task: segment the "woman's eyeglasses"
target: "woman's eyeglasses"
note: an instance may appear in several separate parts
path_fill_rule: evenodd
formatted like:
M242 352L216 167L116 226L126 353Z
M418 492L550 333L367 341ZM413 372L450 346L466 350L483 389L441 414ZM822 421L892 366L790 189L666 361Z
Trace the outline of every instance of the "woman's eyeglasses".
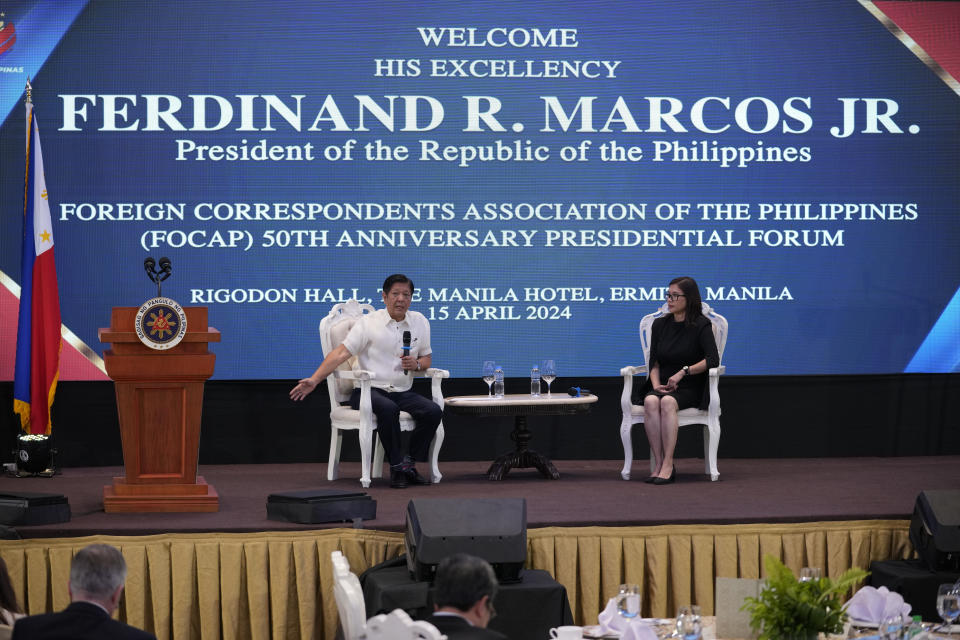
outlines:
M679 298L681 297L685 297L685 295L683 294L672 293L668 293L665 295L665 299L669 301L675 301Z

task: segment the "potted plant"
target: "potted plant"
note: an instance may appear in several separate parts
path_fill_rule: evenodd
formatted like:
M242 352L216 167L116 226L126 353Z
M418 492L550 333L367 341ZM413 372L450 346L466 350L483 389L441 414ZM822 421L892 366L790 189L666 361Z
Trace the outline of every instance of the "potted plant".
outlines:
M801 640L816 639L821 632L827 634L842 632L847 616L842 606L844 598L852 587L867 576L868 572L858 568L851 568L834 580L826 577L802 582L778 559L768 554L764 559L766 581L758 597L747 597L743 609L750 612L752 629L759 633L758 640Z

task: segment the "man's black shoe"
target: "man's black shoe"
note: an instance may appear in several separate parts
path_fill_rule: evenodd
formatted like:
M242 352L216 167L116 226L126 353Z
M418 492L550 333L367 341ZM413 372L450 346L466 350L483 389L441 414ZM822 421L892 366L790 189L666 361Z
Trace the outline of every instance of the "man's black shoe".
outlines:
M408 483L414 485L429 485L430 481L419 474L414 466L409 466L404 471Z
M395 469L391 468L390 473L390 488L407 488L408 484L408 474L402 469Z

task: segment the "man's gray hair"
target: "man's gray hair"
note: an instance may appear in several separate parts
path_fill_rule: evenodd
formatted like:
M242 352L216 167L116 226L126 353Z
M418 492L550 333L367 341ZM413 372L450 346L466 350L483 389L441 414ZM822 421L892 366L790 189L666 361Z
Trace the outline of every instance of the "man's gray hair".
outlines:
M116 589L124 585L127 572L125 560L119 550L112 546L104 544L94 544L81 549L74 557L71 565L70 580L70 585L73 592L80 592L98 598L106 599L112 596Z
M434 581L434 604L438 607L452 607L462 611L467 611L485 596L489 596L491 603L495 597L499 586L494 570L488 562L480 558L462 553L444 558L438 565Z

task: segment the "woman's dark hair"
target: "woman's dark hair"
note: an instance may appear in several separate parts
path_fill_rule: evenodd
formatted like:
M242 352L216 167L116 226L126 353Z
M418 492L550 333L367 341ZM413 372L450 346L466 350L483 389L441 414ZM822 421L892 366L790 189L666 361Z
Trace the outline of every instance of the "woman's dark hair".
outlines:
M412 294L415 290L412 280L403 274L394 274L387 277L384 282L382 289L383 293L388 293L393 286L398 283L404 284L408 284Z
M677 277L670 281L669 285L677 285L683 292L686 301L685 324L690 325L694 324L703 314L702 309L702 301L699 289L695 280L690 277Z
M7 569L5 562L0 557L0 607L14 613L23 613L19 607Z

